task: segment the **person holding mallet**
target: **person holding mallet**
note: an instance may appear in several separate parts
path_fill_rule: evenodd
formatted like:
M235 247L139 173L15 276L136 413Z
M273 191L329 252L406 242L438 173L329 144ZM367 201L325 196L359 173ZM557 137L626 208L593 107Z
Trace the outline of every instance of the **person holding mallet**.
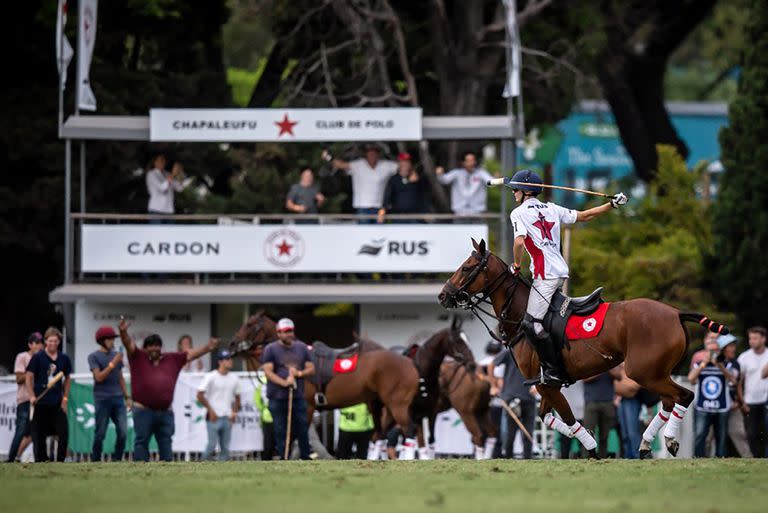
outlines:
M57 328L49 327L44 334L44 350L37 352L31 359L26 370L26 384L30 399L32 424L31 429L35 460L37 462L48 461L46 446L46 437L54 433L58 438L56 461L64 462L67 453L68 437L67 404L71 383L70 376L72 369L71 361L67 355L58 350L63 336Z

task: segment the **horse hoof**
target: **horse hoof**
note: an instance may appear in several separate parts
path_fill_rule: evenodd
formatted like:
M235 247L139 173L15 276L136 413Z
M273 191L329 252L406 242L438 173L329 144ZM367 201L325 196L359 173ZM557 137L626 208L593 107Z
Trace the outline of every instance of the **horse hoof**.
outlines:
M649 449L642 449L640 450L639 451L639 459L650 459L652 455L652 451Z
M677 455L679 448L679 443L677 440L668 438L665 437L665 444L667 449L670 454L674 457Z
M593 449L588 451L588 457L589 459L600 460L600 458L596 450L597 449Z

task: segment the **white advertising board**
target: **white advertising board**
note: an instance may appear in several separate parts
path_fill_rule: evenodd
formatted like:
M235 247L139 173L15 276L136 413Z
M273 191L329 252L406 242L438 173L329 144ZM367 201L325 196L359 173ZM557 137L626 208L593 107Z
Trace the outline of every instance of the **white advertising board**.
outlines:
M407 346L413 343L419 344L425 341L434 333L450 326L451 315L460 315L464 322L462 328L468 338L470 347L477 360L484 355L485 347L490 337L482 323L470 313L462 310L444 310L437 302L435 297L435 304L360 304L360 332L385 347L400 346ZM484 317L489 327L494 330L497 322L489 317Z
M471 251L470 237L488 239L488 226L479 224L301 225L100 225L86 224L81 227L81 268L83 272L410 272L453 272Z
M107 325L116 329L122 314L130 324L129 333L139 345L148 334L156 333L160 335L163 341L163 350L168 351L175 351L179 337L184 334L191 335L195 347L207 343L211 333L210 305L185 304L181 305L159 304L145 304L91 303L80 301L75 304L75 334L73 366L76 373L90 373L87 360L88 355L99 348L93 336L100 326ZM201 358L202 370L209 371L210 359L208 354ZM119 339L115 342L119 351L121 345ZM192 369L198 370L197 364L193 362Z
M226 142L253 141L294 142L305 141L416 141L422 139L422 108L348 108L326 109L168 109L156 108L150 110L150 141Z

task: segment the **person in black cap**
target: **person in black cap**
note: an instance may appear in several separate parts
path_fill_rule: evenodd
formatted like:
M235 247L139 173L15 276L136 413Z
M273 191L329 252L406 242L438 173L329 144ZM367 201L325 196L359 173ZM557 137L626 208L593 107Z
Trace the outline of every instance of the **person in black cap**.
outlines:
M17 388L16 426L14 436L9 451L8 462L15 462L17 455L22 455L31 441L30 397L25 384L26 380L26 369L33 355L42 348L43 340L42 334L38 332L34 332L28 337L27 346L27 350L19 353L16 357L14 366Z
M217 444L220 446L219 461L226 461L229 457L229 448L232 428L241 405L241 389L238 377L230 373L233 365L232 355L227 349L221 349L218 354L218 368L206 374L198 388L197 399L207 410L207 418L208 443L202 458L207 460L212 458Z
M111 326L102 326L95 332L95 339L100 348L88 355L88 363L94 379L95 432L93 442L91 460L95 462L101 461L103 443L110 418L116 427L116 437L112 461L120 461L123 457L127 434L127 407L131 408L131 402L122 372L123 366L123 354L114 350L115 339L119 336Z

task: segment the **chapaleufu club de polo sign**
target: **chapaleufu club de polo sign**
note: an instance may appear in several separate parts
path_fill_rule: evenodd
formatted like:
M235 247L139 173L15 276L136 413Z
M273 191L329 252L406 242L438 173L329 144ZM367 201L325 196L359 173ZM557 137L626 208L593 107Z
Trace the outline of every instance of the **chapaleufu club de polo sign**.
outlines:
M422 108L299 109L157 109L150 109L150 141L219 142L269 141L274 142L346 141L416 141L422 139Z

